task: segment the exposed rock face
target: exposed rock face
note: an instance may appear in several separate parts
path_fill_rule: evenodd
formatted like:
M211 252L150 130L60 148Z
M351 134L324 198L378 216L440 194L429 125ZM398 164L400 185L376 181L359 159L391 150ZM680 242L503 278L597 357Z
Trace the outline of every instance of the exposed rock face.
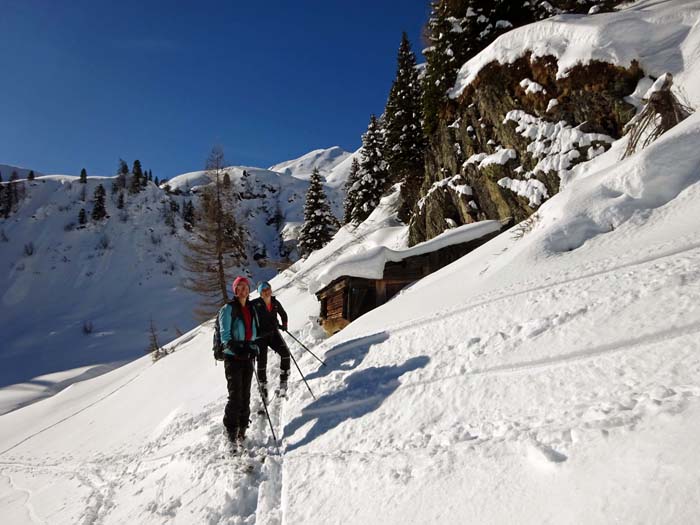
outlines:
M439 125L426 153L426 173L419 200L410 224L409 240L411 245L436 236L447 228L480 220L510 218L518 222L530 216L543 201L558 192L560 183L572 166L604 152L613 140L619 138L625 125L634 116L634 107L623 99L632 93L643 73L635 63L628 69L601 62L594 62L571 69L566 77L557 79L557 63L553 57L532 58L527 54L512 64L493 63L485 67L457 100L450 101L444 109Z

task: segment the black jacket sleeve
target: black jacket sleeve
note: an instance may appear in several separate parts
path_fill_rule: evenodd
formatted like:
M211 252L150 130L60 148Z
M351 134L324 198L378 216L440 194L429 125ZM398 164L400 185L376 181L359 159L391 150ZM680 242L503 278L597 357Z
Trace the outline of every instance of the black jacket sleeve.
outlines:
M286 312L279 301L276 298L274 299L275 303L277 312L279 315L282 321L282 325L285 326L288 324L288 316Z

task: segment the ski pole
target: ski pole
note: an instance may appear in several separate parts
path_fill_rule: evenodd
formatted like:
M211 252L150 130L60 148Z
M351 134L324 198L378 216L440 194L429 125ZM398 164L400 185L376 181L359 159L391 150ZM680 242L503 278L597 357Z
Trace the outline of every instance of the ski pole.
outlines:
M307 388L311 394L314 400L318 400L314 394L311 389L298 364L291 351L290 350L289 354L296 367L300 374Z
M287 330L283 329L283 331L293 338L302 348L308 352L315 358L324 366L327 366L326 362L319 358L300 341L292 334Z
M269 413L268 409L267 404L263 396L261 398L264 408L265 412L270 428L278 453L281 455L278 442L276 437L271 419ZM253 360L252 363L253 367L253 371L255 376L259 392L261 391L261 387L256 368L257 364L257 360Z

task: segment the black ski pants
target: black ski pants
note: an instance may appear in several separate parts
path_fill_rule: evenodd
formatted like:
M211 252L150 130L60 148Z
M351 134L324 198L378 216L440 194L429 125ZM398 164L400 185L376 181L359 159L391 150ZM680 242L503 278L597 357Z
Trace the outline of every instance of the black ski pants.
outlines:
M250 394L253 371L253 359L234 359L226 356L224 364L228 393L228 400L226 405L223 423L232 438L235 438L238 430L247 428L249 422L250 410Z
M261 382L267 382L267 372L266 374L268 347L275 351L281 357L280 370L280 381L287 381L290 368L290 352L284 340L278 330L274 330L271 334L257 340L257 342L260 352L258 358L258 377Z

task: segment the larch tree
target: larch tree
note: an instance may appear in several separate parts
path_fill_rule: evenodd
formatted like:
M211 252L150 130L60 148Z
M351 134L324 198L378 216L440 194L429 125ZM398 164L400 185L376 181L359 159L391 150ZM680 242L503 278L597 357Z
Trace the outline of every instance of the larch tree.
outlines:
M206 164L207 174L211 181L202 191L196 228L193 228L193 237L185 241L186 251L184 258L184 267L190 274L190 278L184 283L187 288L199 294L202 298L194 314L201 320L210 319L228 299L227 284L234 277L234 273L245 259L245 230L237 221L235 211L237 200L235 193L224 188L225 163L223 151L218 145L212 149Z

